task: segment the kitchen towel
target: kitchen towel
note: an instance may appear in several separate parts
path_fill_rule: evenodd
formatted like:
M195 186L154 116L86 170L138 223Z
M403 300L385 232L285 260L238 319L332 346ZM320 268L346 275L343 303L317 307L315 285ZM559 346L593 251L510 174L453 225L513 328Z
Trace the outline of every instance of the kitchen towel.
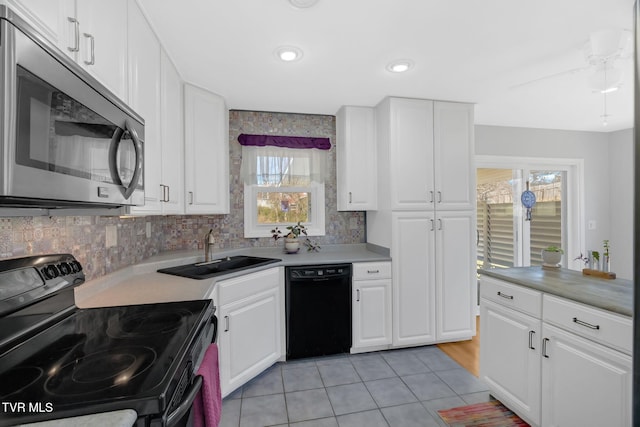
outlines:
M222 404L219 374L218 349L214 342L207 349L202 362L196 374L201 375L203 379L202 387L193 404L194 427L218 427L221 418Z

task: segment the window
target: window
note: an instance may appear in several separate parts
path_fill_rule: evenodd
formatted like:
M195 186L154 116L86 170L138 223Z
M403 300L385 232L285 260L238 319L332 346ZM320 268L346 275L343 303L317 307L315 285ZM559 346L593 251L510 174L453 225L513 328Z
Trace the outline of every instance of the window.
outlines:
M477 156L477 173L478 267L485 268L541 265L540 250L550 245L562 247L565 251L562 263L564 267L577 268L571 255L580 253L584 238L582 234L582 216L578 214L581 203L582 161L571 159L534 159L493 156ZM537 196L529 221L520 197L528 182L530 190Z
M304 149L270 146L246 146L242 147L242 158L241 175L244 181L245 237L270 237L272 229L276 226L282 228L301 221L307 228L309 235L317 236L325 234L325 224L324 179L326 168L326 150L311 148Z

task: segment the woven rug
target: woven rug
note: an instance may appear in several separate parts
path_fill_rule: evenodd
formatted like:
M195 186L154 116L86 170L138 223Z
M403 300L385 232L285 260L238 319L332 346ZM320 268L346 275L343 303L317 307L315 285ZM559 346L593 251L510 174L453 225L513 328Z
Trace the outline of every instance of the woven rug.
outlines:
M451 427L526 427L530 426L497 400L492 401L437 411L441 418Z

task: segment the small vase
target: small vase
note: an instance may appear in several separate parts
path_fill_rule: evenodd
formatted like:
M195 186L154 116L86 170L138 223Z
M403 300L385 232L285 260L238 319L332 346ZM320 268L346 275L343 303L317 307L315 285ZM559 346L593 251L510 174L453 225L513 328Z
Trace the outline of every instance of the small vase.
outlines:
M610 259L608 255L604 255L603 257L602 264L602 271L606 272L610 272Z
M284 249L285 247L285 252L291 254L296 253L298 252L300 247L299 240L298 238L285 238L285 242Z

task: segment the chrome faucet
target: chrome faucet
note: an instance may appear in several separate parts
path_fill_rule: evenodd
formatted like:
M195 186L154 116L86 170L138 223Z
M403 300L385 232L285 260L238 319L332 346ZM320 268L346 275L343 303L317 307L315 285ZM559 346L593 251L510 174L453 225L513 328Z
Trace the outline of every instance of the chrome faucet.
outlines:
M208 262L211 261L211 257L213 252L212 248L215 242L215 239L213 235L213 231L211 228L208 233L205 234L204 239L204 243L205 257L204 262Z

